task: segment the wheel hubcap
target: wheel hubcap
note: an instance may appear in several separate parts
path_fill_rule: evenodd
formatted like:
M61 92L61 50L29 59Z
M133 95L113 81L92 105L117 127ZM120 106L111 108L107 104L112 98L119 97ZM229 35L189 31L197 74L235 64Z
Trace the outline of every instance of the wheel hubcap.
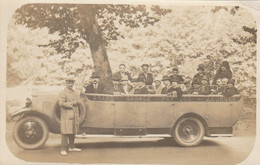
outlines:
M42 139L43 135L43 130L40 124L36 122L32 121L26 121L25 123L20 126L18 133L19 139L23 142L29 144L33 144L38 142Z
M186 120L184 121L180 124L180 125L178 129L178 133L181 139L186 142L190 143L195 141L199 138L200 132L201 131L199 127L198 123L192 120Z

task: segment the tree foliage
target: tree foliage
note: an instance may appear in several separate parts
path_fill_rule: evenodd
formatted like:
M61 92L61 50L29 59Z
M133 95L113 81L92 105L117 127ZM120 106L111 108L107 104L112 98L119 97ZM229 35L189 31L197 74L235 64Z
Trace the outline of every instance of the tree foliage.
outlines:
M83 27L82 29L80 18L80 14L78 8L83 5L65 4L28 4L30 5L25 5L18 9L15 14L16 23L25 25L31 29L47 27L51 34L57 32L60 36L58 39L52 40L47 44L39 46L52 47L59 53L64 54L64 58L69 58L76 50L79 46L85 44L83 40L87 41L89 44L90 33L87 33ZM92 14L94 19L96 18L98 22L99 27L101 34L99 39L94 41L97 43L101 42L107 45L110 40L116 40L124 37L121 33L117 26L119 24L123 24L131 28L137 28L141 26L146 27L155 23L159 21L159 19L150 15L150 14L147 10L146 6L142 5L84 5L84 10L89 10ZM171 10L162 9L158 6L153 6L150 11L154 11L158 16L167 14Z
M100 10L97 19L102 38L102 42L106 44L106 49L111 66L112 72L118 71L118 65L124 62L135 77L140 71L140 67L143 62L150 64L151 70L155 76L161 76L170 73L173 66L178 66L180 74L186 77L193 77L199 64L203 63L206 67L207 72L212 78L223 60L229 61L236 82L236 86L245 91L254 90L256 83L256 26L255 21L252 16L246 9L229 6L220 8L217 12L213 12L216 7L196 7L196 10L192 7L169 6L165 9L157 10L155 6L147 7L143 8L154 23L147 23L150 21L140 21L144 23L137 22L138 26L133 22L123 21L119 19L131 17L129 20L136 20L139 14L137 10L130 14L131 10L129 6L119 6L115 5L103 7L99 5ZM32 50L29 51L30 58L35 56L35 52L42 52L39 56L43 57L38 69L42 74L36 73L34 78L47 84L57 84L61 81L57 78L64 73L77 75L78 82L82 82L90 76L93 66L91 53L87 38L82 38L79 32L81 27L74 28L77 32L66 35L69 38L75 38L75 42L69 41L67 43L79 43L77 49L70 53L70 58L62 58L66 53L56 53L56 48L50 45L53 48L47 47L39 47L36 45L48 45L53 41L64 40L58 30L56 33L46 35L46 28L41 29L34 26L35 30L30 30L21 25L9 24L14 28L9 32L8 53L8 62L12 72L22 78L17 82L26 80L30 76L21 73L26 73L22 67L13 67L22 64L27 59L21 50L31 46ZM130 10L124 16L120 16L124 10ZM39 30L37 34L33 36L29 35L35 31ZM44 42L37 42L40 38L45 38ZM16 34L20 35L19 40L15 38ZM71 9L78 11L74 5ZM235 14L232 14L232 9L236 10ZM28 29L23 33L20 29ZM15 61L11 58L20 58ZM142 7L137 9L142 12ZM20 20L16 15L15 19ZM107 11L109 7L112 11ZM116 33L108 34L112 31ZM74 37L78 33L78 38ZM14 51L18 49L20 53ZM108 21L112 20L113 24ZM22 45L17 48L18 44Z

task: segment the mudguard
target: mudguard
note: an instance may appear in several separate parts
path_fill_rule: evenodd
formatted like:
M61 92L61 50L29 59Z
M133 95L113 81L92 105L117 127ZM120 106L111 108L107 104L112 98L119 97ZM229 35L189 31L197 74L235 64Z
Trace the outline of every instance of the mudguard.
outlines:
M46 125L47 123L48 128L51 133L59 134L60 132L60 126L55 123L53 119L52 119L46 115L38 111L33 110L31 107L24 107L18 110L14 113L11 115L11 119L14 120L17 116L18 118L18 120L24 117L29 116L36 116L40 118L45 121Z

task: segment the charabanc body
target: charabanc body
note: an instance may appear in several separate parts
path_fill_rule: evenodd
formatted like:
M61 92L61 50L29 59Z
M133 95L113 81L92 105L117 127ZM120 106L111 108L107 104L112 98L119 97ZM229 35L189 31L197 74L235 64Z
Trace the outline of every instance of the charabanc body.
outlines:
M164 95L117 95L95 94L81 94L81 103L79 107L80 121L80 135L88 136L89 135L93 136L96 135L128 137L169 137L176 141L180 146L197 146L202 141L204 136L212 137L213 136L232 136L232 127L238 121L243 105L243 99L239 94L228 98L220 95L184 95L180 98ZM60 109L58 103L58 92L37 92L32 95L32 99L27 99L26 107L18 111L11 117L19 117L13 129L13 136L16 143L21 147L25 149L34 149L43 146L48 138L49 132L59 134L60 116Z

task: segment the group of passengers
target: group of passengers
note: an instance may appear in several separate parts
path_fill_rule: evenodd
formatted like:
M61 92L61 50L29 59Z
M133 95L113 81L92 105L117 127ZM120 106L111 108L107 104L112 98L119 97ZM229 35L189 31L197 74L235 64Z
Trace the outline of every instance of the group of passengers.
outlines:
M216 95L222 95L226 97L230 97L238 93L237 89L234 86L234 79L232 79L232 73L230 69L228 61L224 61L221 65L214 77L212 82L210 85L209 79L206 73L203 65L198 65L197 72L192 79L189 77L184 78L178 74L178 68L173 67L171 75L164 75L161 79L155 78L153 74L149 72L149 65L144 63L141 67L143 72L139 74L137 78L132 78L130 73L126 71L126 67L125 64L120 64L118 72L112 75L113 88L106 87L100 83L100 77L94 72L90 78L91 82L84 87L85 93L115 94L165 94L172 95L179 98L184 94L201 95L207 95L211 94Z

